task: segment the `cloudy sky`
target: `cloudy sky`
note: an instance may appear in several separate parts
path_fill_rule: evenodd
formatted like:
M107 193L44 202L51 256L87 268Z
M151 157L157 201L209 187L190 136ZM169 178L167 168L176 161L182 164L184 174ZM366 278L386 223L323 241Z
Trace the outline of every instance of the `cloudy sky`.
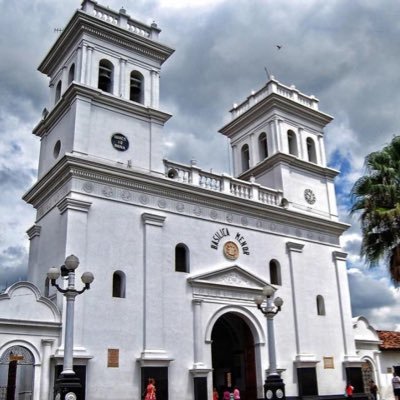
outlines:
M228 120L228 110L266 82L265 66L280 82L289 85L294 84L301 92L319 97L321 110L336 117L326 130L326 144L330 166L343 171L336 181L341 220L353 224L343 237L343 247L349 254L348 270L354 316L363 314L379 329L400 329L400 293L390 285L384 265L369 271L359 256L360 235L357 219L349 217L349 192L355 180L362 174L365 155L384 146L400 131L400 85L399 72L400 50L400 4L397 0L114 0L102 0L101 4L117 10L123 6L131 17L150 23L154 20L162 30L160 40L177 50L165 64L161 76L161 107L175 116L167 123L165 139L167 157L184 163L195 157L200 168L229 173L227 143L217 132ZM20 199L35 179L39 146L39 139L30 134L47 102L47 78L41 75L36 68L57 36L55 29L63 27L80 4L80 0L0 0L0 43L2 54L0 64L0 233L0 288L26 275L28 240L25 232L34 222L34 210Z

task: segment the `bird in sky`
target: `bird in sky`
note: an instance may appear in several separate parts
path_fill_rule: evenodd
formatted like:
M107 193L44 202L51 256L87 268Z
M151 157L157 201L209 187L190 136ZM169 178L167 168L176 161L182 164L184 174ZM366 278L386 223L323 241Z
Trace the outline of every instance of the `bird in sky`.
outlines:
M282 45L276 45L276 46L279 51L282 47Z

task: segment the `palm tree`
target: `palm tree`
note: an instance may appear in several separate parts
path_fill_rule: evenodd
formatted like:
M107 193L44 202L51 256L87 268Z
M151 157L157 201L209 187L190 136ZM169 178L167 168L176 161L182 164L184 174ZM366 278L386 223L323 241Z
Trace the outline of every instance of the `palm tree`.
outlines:
M355 182L351 192L353 203L350 213L361 212L360 216L362 235L361 255L365 257L371 266L375 265L382 259L386 259L392 281L396 284L400 284L400 136L395 136L391 142L381 150L370 154L365 158L366 174Z

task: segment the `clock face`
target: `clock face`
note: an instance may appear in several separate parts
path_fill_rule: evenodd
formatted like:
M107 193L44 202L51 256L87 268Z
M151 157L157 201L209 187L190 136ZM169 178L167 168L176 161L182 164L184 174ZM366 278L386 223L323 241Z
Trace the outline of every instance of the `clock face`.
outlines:
M311 189L305 189L304 193L304 197L306 201L310 204L314 204L316 201L316 197L314 193Z
M239 249L237 245L234 242L230 241L229 241L224 244L223 250L225 257L231 260L235 260L238 258L239 254Z
M268 390L266 394L267 399L272 399L273 395L273 394L272 390Z
M70 392L66 394L65 399L66 400L76 400L77 398L76 394L72 392Z
M281 389L277 389L276 394L277 398L281 399L282 397L283 399L283 391Z

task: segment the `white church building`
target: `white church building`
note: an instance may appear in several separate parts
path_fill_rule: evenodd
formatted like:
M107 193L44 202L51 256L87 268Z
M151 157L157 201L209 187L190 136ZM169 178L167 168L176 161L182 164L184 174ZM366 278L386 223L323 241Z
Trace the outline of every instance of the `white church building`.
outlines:
M159 82L161 66L175 51L158 40L160 31L156 24L149 26L130 17L125 10L114 11L91 0L84 0L38 67L50 79L50 102L32 133L41 141L37 181L23 198L36 209L36 220L28 232L30 243L28 281L14 284L0 296L0 386L6 386L13 363L17 399L52 400L53 387L64 361L65 299L46 279L48 268L62 265L69 253L80 257L79 271L91 270L96 278L88 291L76 298L73 363L82 385L79 400L140 400L149 376L156 379L157 400L211 400L213 388L238 385L244 400L264 399L263 385L269 370L267 321L253 300L270 285L285 302L274 320L277 369L284 382L287 398L310 396L329 398L342 397L346 381L351 380L358 393L364 392L362 360L355 347L345 255L338 242L347 225L339 222L333 181L338 172L327 166L324 143L324 128L333 118L320 110L318 100L273 79L230 111L232 120L219 130L230 143L234 176L204 171L193 162L187 165L163 159L163 127L172 116L159 107Z

